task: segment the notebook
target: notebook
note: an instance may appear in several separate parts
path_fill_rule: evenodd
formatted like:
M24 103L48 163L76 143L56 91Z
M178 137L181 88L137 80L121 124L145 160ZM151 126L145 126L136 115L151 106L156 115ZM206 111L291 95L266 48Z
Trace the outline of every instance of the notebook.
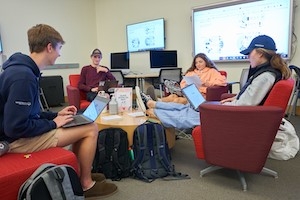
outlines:
M108 93L110 88L114 88L118 87L118 80L104 80L106 81L101 81L99 82L99 86L98 90L101 91L106 91L104 92Z
M195 84L191 84L187 86L183 88L182 87L182 91L184 95L187 99L190 104L191 104L194 109L198 110L198 107L203 103L207 101L205 99L198 89Z
M96 97L90 104L83 113L84 114L79 114L74 116L72 121L62 126L64 128L72 127L82 125L88 124L94 122L100 114L105 107L106 107L110 100L109 98L99 97L101 96L96 96Z

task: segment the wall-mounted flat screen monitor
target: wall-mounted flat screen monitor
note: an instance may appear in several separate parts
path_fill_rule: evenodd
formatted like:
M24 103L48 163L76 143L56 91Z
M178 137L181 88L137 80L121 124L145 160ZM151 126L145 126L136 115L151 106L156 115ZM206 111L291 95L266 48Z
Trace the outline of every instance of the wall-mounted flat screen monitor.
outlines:
M165 37L164 24L164 20L165 19L161 18L159 19L151 20L127 25L126 27L127 39L127 43L128 51L130 52L134 52L152 50L160 50L165 48Z
M162 50L160 51L150 51L150 68L172 68L177 67L177 51L175 50Z
M111 53L111 59L110 57L111 65L111 69L116 69L120 70L129 69L129 53L127 52L118 52L116 53Z
M237 0L223 3L213 4L192 9L193 43L193 54L204 53L211 59L216 62L237 61L244 61L249 58L239 53L246 48L247 48L253 38L259 35L267 35L273 38L276 44L277 52L281 54L283 58L290 59L291 55L291 47L293 23L293 0Z

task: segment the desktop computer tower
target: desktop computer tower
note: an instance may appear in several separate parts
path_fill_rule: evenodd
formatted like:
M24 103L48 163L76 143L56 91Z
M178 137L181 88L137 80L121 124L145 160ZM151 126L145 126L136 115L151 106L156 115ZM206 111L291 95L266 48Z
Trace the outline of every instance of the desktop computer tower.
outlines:
M40 80L40 86L42 90L41 93L43 93L47 102L46 103L44 102L42 96L41 99L42 103L45 108L47 103L49 107L61 106L65 101L64 98L63 79L61 76L42 76Z

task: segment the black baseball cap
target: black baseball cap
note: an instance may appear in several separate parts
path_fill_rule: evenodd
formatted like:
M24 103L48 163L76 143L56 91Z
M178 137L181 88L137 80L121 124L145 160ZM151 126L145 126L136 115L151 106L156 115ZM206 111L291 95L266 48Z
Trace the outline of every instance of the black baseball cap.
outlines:
M102 54L100 50L96 48L96 49L93 50L91 56L98 55L100 55L101 57Z

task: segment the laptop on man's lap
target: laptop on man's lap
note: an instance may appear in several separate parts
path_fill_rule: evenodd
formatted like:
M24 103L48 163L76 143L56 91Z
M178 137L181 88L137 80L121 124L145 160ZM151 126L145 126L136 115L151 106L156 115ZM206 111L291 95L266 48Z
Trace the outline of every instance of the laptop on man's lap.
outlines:
M114 89L114 88L118 87L118 80L106 80L104 81L100 81L99 84L98 90L101 91L105 91L106 93L110 92L110 89Z
M110 100L110 99L102 97L101 97L97 95L95 98L86 109L82 114L79 114L74 116L72 121L62 126L63 128L67 128L77 126L83 125L87 124L92 123L96 120L101 113L104 108L106 107Z

